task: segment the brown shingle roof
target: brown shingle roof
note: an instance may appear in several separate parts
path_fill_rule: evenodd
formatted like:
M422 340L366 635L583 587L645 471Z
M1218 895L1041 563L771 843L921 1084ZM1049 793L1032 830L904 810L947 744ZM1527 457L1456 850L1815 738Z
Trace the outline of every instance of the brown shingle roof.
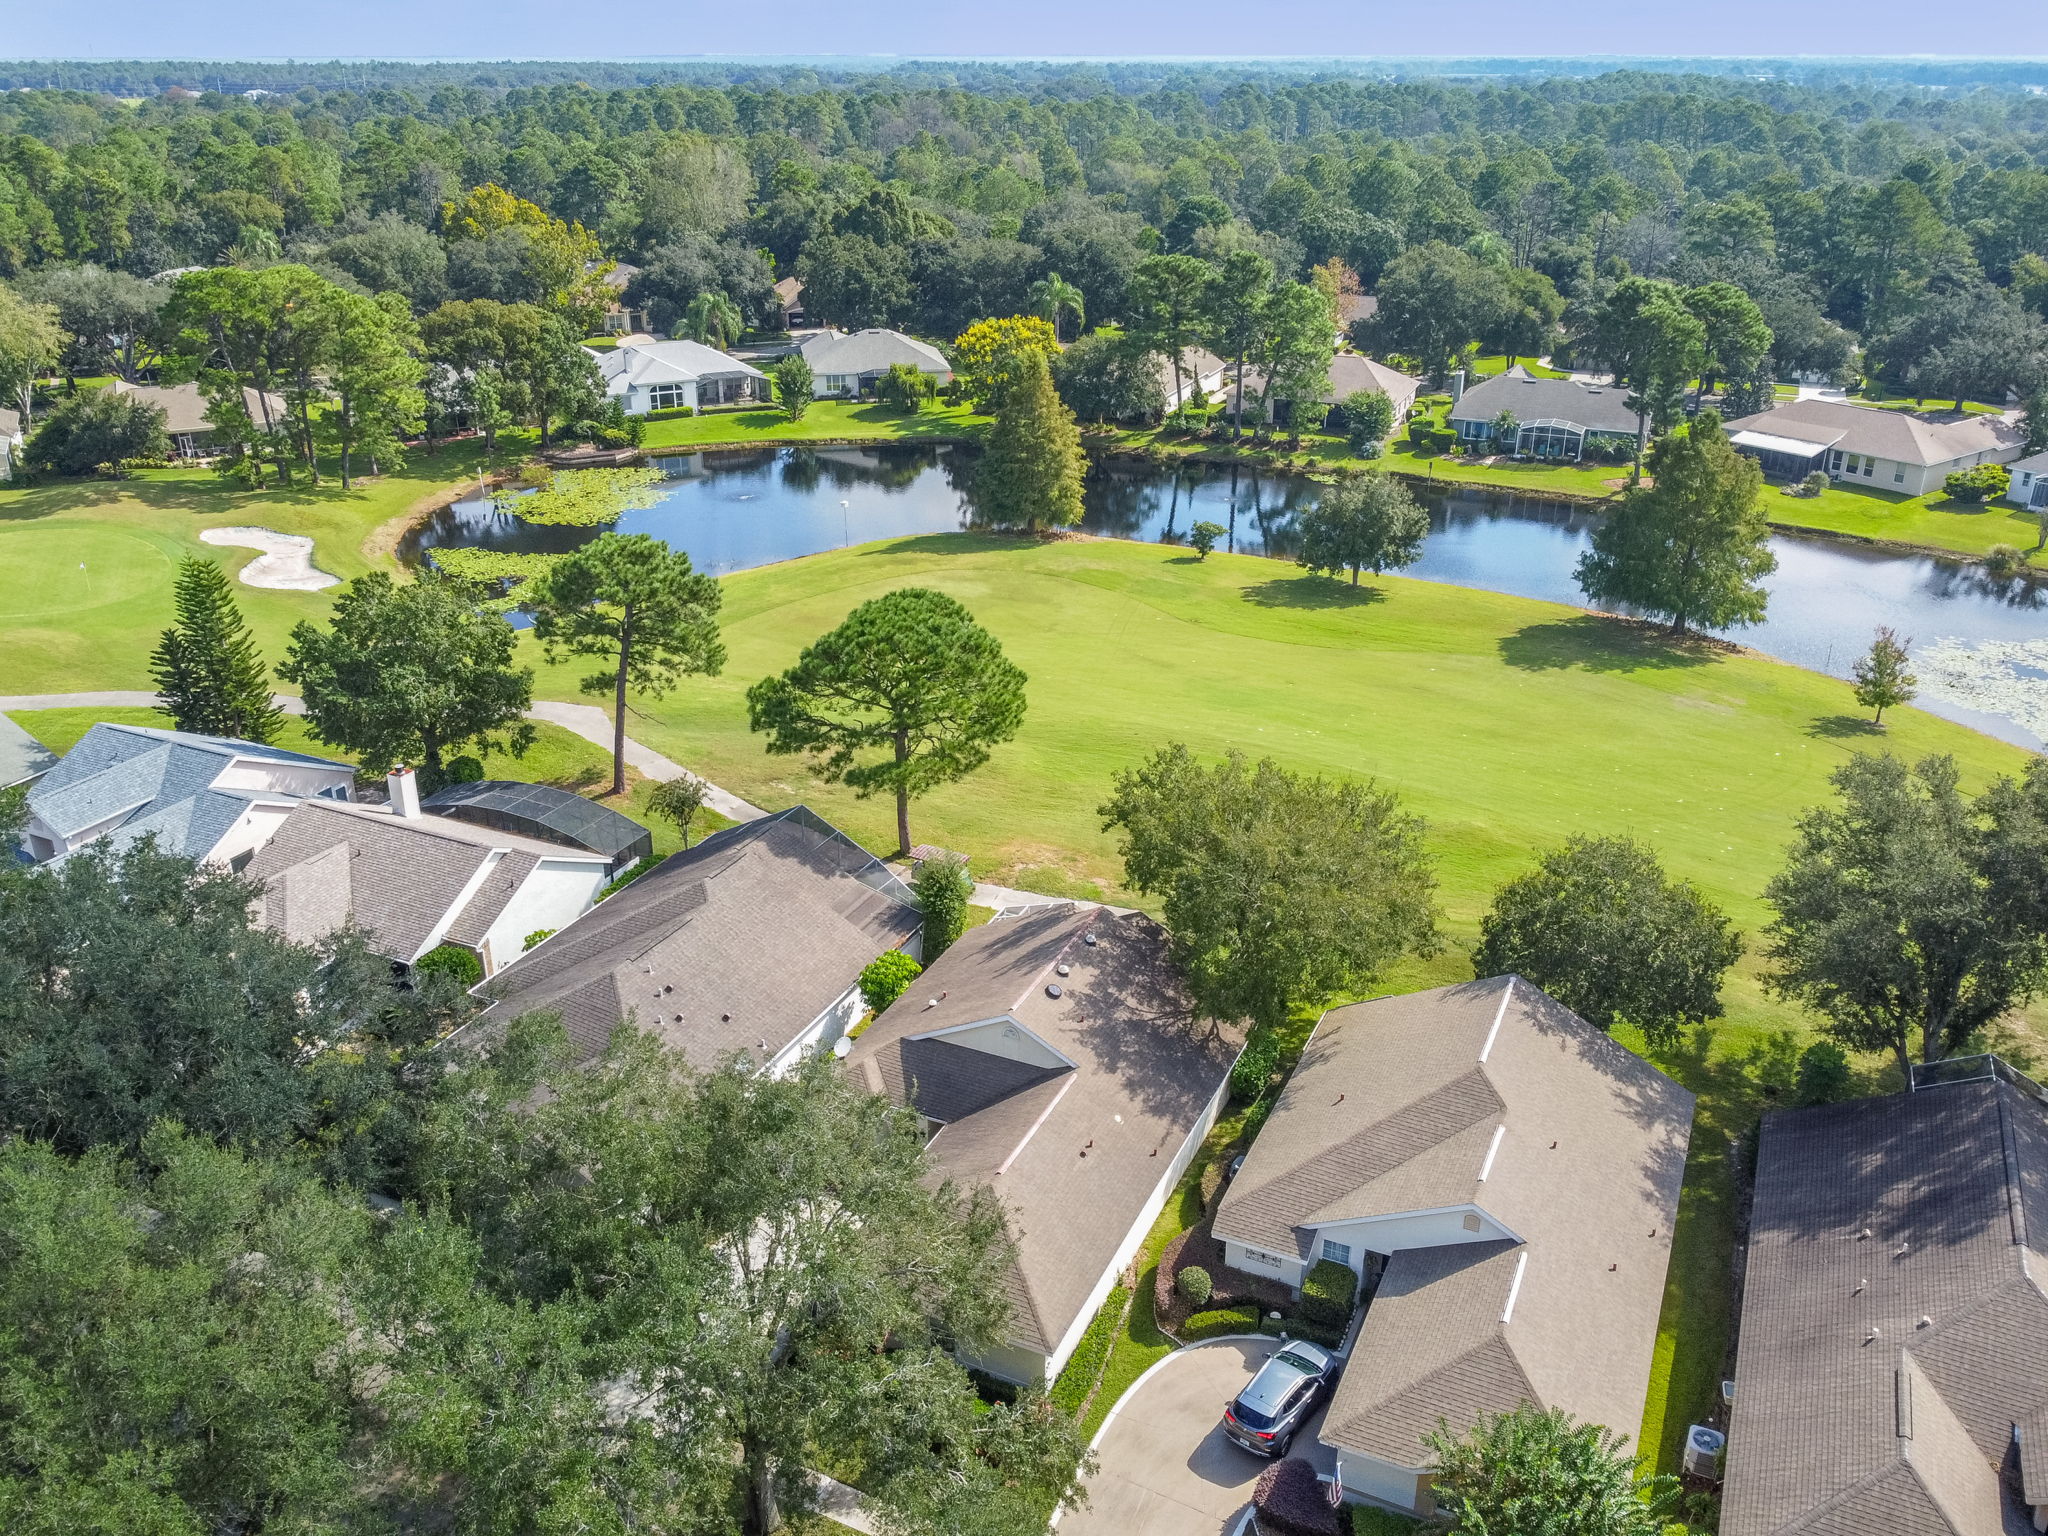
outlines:
M207 404L196 382L165 386L131 384L117 379L111 386L114 393L130 395L165 412L165 432L172 434L206 433L213 429L207 413ZM266 396L252 388L244 388L244 402L251 419L260 430L264 422L264 403L267 397L271 419L281 424L285 416L285 401L276 393Z
M1043 1353L1052 1351L1074 1323L1181 1146L1227 1078L1237 1042L1197 1026L1156 924L1142 916L1062 903L999 919L967 933L857 1040L846 1064L850 1074L944 1123L927 1147L935 1169L962 1183L985 1183L996 1191L1008 1212L1019 1261L1012 1285L1014 1342ZM987 1020L1009 1020L1024 1033L994 1025L978 1049L954 1032Z
M1214 1218L1216 1236L1307 1257L1310 1231L1320 1223L1474 1206L1520 1239L1409 1249L1394 1253L1328 1417L1325 1439L1410 1468L1429 1460L1421 1438L1443 1415L1456 1424L1532 1399L1633 1435L1641 1418L1693 1108L1692 1094L1524 981L1496 978L1338 1008L1325 1016Z
M783 1049L854 985L862 968L880 953L910 943L922 924L908 891L877 860L802 806L724 831L669 859L509 966L490 985L492 1020L546 1008L560 1012L571 1039L585 1060L601 1052L618 1022L628 1017L706 1069L736 1050L763 1061Z
M2015 1426L2048 1421L2048 1296L2044 1296L2042 1246L2048 1239L2048 1112L2018 1087L1988 1079L1947 1084L1911 1094L1773 1114L1761 1129L1721 1530L1728 1536L1821 1532L1998 1536L2023 1518L1999 1489ZM2036 1486L2048 1480L2021 1457Z
M262 920L296 942L309 943L329 935L352 918L385 957L409 963L453 912L446 939L474 946L542 858L571 859L579 856L570 850L441 818L404 818L340 803L311 801L298 804L248 865L248 877L263 884ZM484 870L483 882L472 892L470 883Z
M1980 414L1933 421L1912 413L1815 398L1784 403L1762 413L1726 423L1727 432L1754 431L1902 463L1926 466L1949 462L1980 453L2002 452L2020 447L2024 435L1998 417Z

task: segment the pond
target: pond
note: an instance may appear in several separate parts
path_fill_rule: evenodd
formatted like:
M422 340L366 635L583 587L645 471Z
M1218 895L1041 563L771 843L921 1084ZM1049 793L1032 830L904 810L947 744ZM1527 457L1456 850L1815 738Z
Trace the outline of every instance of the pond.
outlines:
M1913 639L1923 708L2036 749L2048 742L2048 585L1992 578L1968 562L1888 553L1844 543L1780 536L1767 621L1732 637L1780 659L1844 678L1880 624ZM946 445L889 445L706 452L653 460L668 477L653 505L626 512L612 529L654 534L690 554L698 568L718 574L881 539L972 528L971 450ZM1572 573L1600 517L1571 505L1466 487L1418 488L1433 525L1421 558L1404 575L1576 605L1584 602ZM1227 528L1221 547L1247 554L1292 557L1295 519L1320 488L1299 477L1199 466L1169 468L1116 464L1090 474L1083 528L1100 536L1181 543L1193 522L1210 520ZM605 529L529 525L482 498L445 508L407 538L400 556L415 563L437 547L478 547L525 553L567 553Z

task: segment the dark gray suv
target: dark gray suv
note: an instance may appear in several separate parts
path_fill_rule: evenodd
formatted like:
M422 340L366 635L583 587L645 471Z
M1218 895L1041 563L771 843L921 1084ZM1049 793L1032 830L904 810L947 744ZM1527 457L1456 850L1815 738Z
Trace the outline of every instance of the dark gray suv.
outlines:
M1272 1354L1238 1396L1225 1405L1222 1428L1232 1440L1256 1454L1275 1458L1284 1456L1298 1431L1333 1387L1339 1367L1333 1357L1315 1345L1290 1340Z

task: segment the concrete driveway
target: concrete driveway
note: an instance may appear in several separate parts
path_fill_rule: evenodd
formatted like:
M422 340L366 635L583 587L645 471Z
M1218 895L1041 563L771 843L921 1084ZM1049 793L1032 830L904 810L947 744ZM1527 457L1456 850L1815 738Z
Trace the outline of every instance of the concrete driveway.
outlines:
M1223 1403L1235 1396L1278 1344L1271 1339L1214 1341L1173 1353L1123 1399L1096 1446L1100 1467L1088 1484L1089 1503L1062 1518L1058 1536L1229 1536L1267 1462L1231 1443L1219 1428ZM1297 1437L1292 1453L1312 1460L1323 1474L1334 1472L1334 1454L1317 1438L1323 1420L1320 1411Z

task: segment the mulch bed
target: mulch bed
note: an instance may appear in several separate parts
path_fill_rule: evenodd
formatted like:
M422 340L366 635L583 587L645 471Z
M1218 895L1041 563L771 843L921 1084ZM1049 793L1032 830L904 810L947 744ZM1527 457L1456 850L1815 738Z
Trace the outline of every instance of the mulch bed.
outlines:
M1225 1267L1223 1245L1211 1233L1212 1218L1205 1216L1202 1221L1173 1239L1162 1252L1155 1276L1155 1309L1158 1322L1169 1331L1176 1330L1194 1312L1216 1310L1246 1303L1256 1303L1264 1311L1292 1312L1297 1304L1288 1286ZM1210 1274L1213 1284L1212 1298L1199 1306L1192 1305L1176 1290L1175 1279L1181 1269L1192 1266L1202 1268Z

